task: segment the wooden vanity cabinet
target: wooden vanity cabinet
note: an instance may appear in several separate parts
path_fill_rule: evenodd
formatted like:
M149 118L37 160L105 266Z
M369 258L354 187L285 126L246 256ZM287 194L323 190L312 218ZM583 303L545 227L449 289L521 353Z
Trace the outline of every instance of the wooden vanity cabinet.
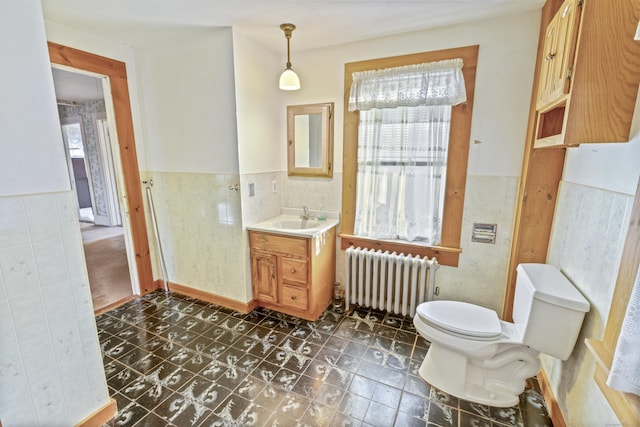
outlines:
M316 320L329 304L333 295L333 286L335 282L335 227L327 231L323 246L314 238L285 235L249 230L251 261L251 269L253 292L257 305L309 320Z
M585 143L624 142L628 141L640 78L640 42L633 39L640 14L640 3L636 0L566 0L558 9L546 28L540 66L536 97L536 124L534 148L551 147L570 147Z

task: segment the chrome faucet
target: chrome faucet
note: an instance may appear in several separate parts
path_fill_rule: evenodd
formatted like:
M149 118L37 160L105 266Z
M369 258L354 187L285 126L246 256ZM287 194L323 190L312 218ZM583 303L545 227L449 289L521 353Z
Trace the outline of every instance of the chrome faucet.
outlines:
M309 220L310 218L310 214L308 208L305 206L303 206L303 212L300 216L301 219L305 220Z

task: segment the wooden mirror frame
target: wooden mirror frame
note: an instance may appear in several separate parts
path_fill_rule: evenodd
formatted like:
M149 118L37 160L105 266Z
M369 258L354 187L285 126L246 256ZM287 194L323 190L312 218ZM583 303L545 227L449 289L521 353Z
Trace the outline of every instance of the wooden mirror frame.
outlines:
M287 142L288 164L288 176L325 177L333 177L333 171L332 165L333 155L333 118L334 102L312 104L287 106ZM321 150L322 155L320 167L296 167L295 162L295 116L300 115L308 115L311 114L322 114L321 129L322 127Z

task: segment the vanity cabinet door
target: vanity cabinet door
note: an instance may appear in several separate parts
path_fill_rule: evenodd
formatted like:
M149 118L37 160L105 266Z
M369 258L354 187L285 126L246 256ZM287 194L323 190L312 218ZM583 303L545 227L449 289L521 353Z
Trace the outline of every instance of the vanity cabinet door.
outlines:
M252 279L254 294L255 298L261 301L271 302L275 303L278 302L278 297L277 260L277 256L266 253L255 252L251 257L252 267Z

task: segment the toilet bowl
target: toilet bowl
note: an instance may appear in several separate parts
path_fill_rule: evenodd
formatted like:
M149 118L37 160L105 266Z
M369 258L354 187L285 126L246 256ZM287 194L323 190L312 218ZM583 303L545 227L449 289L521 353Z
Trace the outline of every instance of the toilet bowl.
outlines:
M516 291L514 300L513 323L501 321L493 310L460 301L431 301L420 304L414 317L414 324L418 333L431 343L429 350L419 370L420 376L430 384L452 395L473 402L501 407L516 405L528 379L540 370L539 356L541 352L565 360L572 352L585 314L589 309L589 303L555 267L545 264L520 264L517 269Z

